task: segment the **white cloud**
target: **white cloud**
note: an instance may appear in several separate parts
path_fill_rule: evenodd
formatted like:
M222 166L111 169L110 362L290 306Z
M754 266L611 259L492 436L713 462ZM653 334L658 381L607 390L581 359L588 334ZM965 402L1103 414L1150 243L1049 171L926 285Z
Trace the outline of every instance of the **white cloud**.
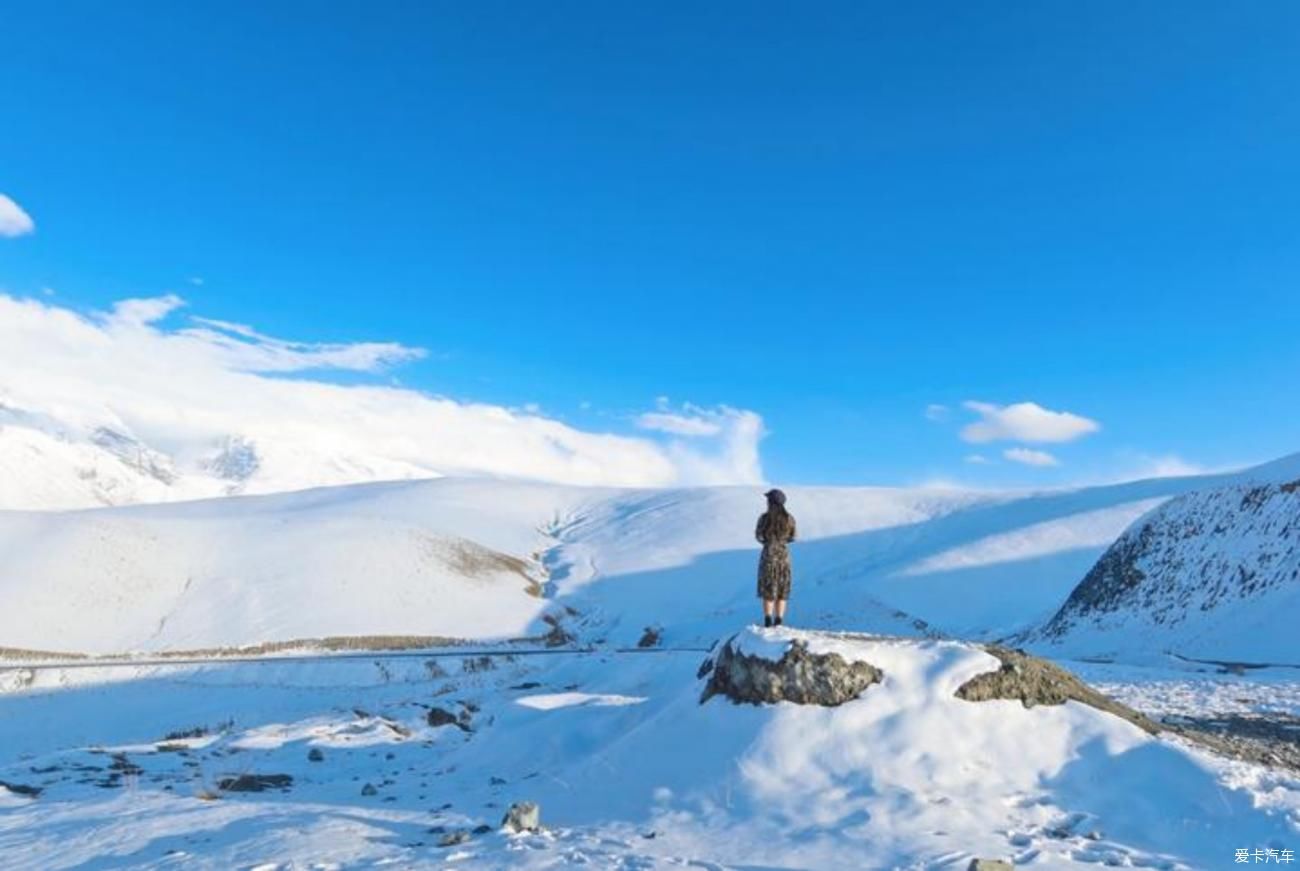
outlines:
M963 407L980 415L980 420L966 425L961 432L962 439L971 443L985 443L999 441L1017 441L1035 443L1054 443L1069 442L1099 430L1100 426L1096 421L1068 412L1051 411L1033 402L1023 402L1005 406L968 400Z
M1020 447L1003 450L1003 457L1014 462L1037 467L1050 467L1059 465L1058 459L1048 452Z
M1140 479L1189 476L1205 474L1212 471L1203 466L1184 460L1180 457L1172 454L1156 456L1138 454L1134 458L1136 462L1132 471L1125 476L1134 480Z
M964 462L974 465L986 465L992 463L986 456L976 453L966 455Z
M713 411L700 408L687 403L678 412L671 408L668 398L660 396L656 401L657 411L642 413L636 420L637 426L643 429L687 437L710 437L718 435L725 425L725 416Z
M424 357L425 349L407 347L396 343L380 343L368 342L337 344L309 343L286 341L266 336L245 325L197 317L191 319L200 326L179 331L178 335L192 339L225 357L225 365L231 368L255 372L283 372L324 369L376 372Z
M4 194L0 194L0 237L18 237L34 232L35 225L31 217L12 199Z
M87 432L107 425L193 466L223 439L236 435L254 442L264 461L250 490L267 490L386 477L433 475L488 475L580 484L652 486L704 483L756 483L763 480L758 450L764 427L757 413L730 408L662 407L652 414L673 416L690 434L662 427L641 437L582 431L536 412L518 412L500 406L462 401L391 386L335 384L320 377L283 378L276 375L324 370L374 372L423 356L423 350L392 343L319 344L271 338L246 325L195 317L171 327L167 323L184 303L178 296L122 301L106 313L84 316L50 301L22 300L0 294L0 398L9 406L55 415L63 426Z
M723 405L709 409L687 402L674 410L667 396L656 398L656 410L639 415L635 421L639 428L672 436L666 448L676 464L700 482L722 484L741 480L749 482L763 480L758 445L765 433L761 417L755 413Z
M942 422L948 419L950 409L946 405L935 403L930 403L925 410L925 417L929 420L935 422Z

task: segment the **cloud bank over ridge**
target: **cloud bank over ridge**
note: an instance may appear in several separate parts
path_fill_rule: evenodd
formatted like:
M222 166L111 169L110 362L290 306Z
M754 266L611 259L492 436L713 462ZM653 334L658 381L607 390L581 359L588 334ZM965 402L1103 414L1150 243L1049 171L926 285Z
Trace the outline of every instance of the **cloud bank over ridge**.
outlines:
M391 343L320 344L271 338L244 324L193 316L175 328L166 323L185 302L175 296L119 301L108 313L82 314L51 303L0 294L0 450L5 429L34 422L60 439L75 441L109 429L173 460L179 470L210 470L214 456L234 441L257 450L243 492L261 492L365 480L443 475L496 476L585 485L646 486L761 482L763 476L758 449L764 426L757 413L724 407L709 409L686 405L676 412L662 403L653 413L679 425L649 426L643 436L588 432L540 413L453 399L399 387L332 383L328 372L378 373L424 356L424 350Z

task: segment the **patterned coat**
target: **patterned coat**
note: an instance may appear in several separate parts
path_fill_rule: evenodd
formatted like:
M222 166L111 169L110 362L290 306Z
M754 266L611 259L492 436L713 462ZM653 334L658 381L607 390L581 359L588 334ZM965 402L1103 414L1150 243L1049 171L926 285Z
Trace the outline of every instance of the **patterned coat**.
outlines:
M765 600L784 600L789 598L792 584L792 569L788 545L796 536L796 525L794 517L782 509L775 511L770 509L758 518L755 534L757 539L763 546L758 567L757 590L758 597Z

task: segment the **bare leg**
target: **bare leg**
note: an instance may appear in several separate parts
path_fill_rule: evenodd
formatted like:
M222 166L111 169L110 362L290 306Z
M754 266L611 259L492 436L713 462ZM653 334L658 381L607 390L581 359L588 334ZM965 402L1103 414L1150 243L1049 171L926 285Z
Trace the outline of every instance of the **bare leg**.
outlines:
M788 600L783 599L775 601L775 616L780 619L784 619L786 612Z
M773 616L776 604L773 600L765 600L763 602L763 613L765 617L769 617Z

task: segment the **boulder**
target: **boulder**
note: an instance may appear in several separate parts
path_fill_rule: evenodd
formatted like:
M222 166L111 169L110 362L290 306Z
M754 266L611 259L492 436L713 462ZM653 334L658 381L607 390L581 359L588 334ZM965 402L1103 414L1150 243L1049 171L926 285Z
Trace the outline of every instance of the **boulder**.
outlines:
M507 811L502 822L502 827L513 832L536 832L541 828L540 819L540 808L535 802L526 801L513 803Z
M813 654L805 641L794 639L779 660L746 654L738 650L737 637L726 642L716 654L701 667L699 675L709 677L701 698L701 704L717 694L739 703L770 704L785 701L809 705L838 706L857 697L870 686L881 681L882 671L866 662L846 660L836 653Z
M469 832L464 830L457 830L444 834L438 841L438 846L444 848L467 843L471 837Z
M1159 726L1141 714L1090 688L1068 671L1052 663L1019 650L989 644L984 650L1001 661L1000 669L978 675L964 683L956 692L957 698L975 702L995 699L1018 700L1028 709L1038 705L1059 705L1071 699L1122 718L1151 734L1159 732Z
M293 780L292 776L285 774L242 774L237 776L223 778L219 780L217 785L219 790L227 792L260 792L270 789L287 789L292 786Z
M967 871L1013 871L1012 863L1002 860L974 858L967 867Z
M468 709L463 709L459 716L443 708L435 707L429 709L426 718L428 725L435 728L448 725L452 725L466 732L471 731L471 715Z

